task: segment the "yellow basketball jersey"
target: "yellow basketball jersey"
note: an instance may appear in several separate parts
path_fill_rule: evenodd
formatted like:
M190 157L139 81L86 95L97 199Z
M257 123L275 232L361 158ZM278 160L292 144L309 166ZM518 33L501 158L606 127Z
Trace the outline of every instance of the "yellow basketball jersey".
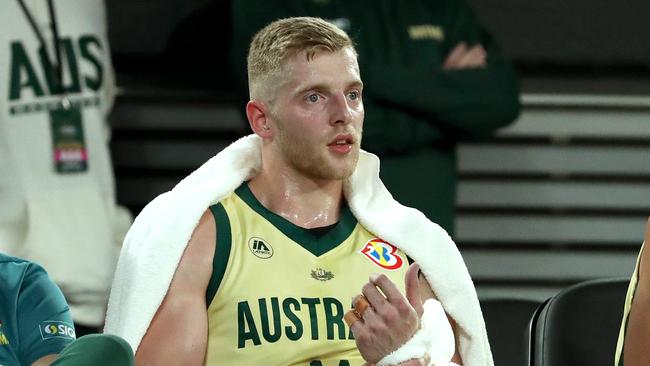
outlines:
M343 209L339 222L328 231L319 235L309 230L301 228L268 210L254 196L246 184L242 184L234 193L211 208L217 224L217 244L213 267L213 274L207 293L209 333L205 365L268 365L351 366L364 364L351 333L343 319L344 313L350 309L353 296L359 294L372 273L385 273L404 293L404 275L408 266L407 257L393 246L370 233L359 225L347 206Z

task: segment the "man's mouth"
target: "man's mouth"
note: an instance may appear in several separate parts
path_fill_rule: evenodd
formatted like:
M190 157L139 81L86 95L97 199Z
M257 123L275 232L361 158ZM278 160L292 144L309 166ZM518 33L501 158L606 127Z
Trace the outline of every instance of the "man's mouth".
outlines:
M337 135L335 139L331 141L328 145L329 148L336 153L342 154L346 154L351 151L354 144L354 139L352 135L346 134L340 134L342 135Z
M327 145L329 146L342 145L350 145L354 143L354 140L352 136L348 134L344 134L346 135L337 135L335 139L331 142Z

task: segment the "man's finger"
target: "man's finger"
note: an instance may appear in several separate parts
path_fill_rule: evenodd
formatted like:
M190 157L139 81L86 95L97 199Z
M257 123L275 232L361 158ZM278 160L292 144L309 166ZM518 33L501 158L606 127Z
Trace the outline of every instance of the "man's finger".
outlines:
M457 44L448 55L443 65L443 69L452 69L456 67L458 62L466 52L466 43L462 42Z
M356 339L360 338L359 337L359 336L363 330L363 324L364 324L362 320L358 320L360 321L353 322L353 323L349 325L350 330L355 338Z
M364 325L369 326L373 325L374 324L383 324L383 321L379 316L373 309L370 308L365 312L363 317Z
M369 282L365 284L362 288L362 293L368 300L371 305L375 308L380 308L385 305L386 299L384 296L377 288L374 284Z
M371 307L371 304L369 303L367 298L363 295L359 295L353 300L353 304L354 310L359 316L359 318L362 318L364 313L367 309Z
M417 263L413 263L408 269L405 275L405 281L406 297L412 307L416 310L417 314L421 317L423 310L418 275L420 268Z
M645 239L644 239L646 244L649 246L650 246L650 216L648 219L647 227L646 225Z
M357 322L361 321L357 314L354 310L350 310L344 314L344 320L349 327L352 328L353 324Z
M399 300L404 298L404 297L395 284L384 274L372 274L370 277L370 283L378 287L385 296L388 302L395 301Z

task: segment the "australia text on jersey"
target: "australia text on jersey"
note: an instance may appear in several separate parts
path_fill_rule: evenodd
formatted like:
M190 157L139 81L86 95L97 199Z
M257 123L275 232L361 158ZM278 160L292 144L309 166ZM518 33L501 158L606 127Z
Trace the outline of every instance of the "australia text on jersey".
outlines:
M288 297L283 299L276 297L258 299L256 304L251 304L247 301L240 301L237 306L238 349L257 346L264 342L269 343L274 343L284 339L291 341L297 341L306 337L312 340L348 340L355 339L343 319L345 311L343 305L338 299L330 297L318 298L307 297L297 298ZM319 327L319 319L325 322L325 327ZM300 318L309 320L304 322Z

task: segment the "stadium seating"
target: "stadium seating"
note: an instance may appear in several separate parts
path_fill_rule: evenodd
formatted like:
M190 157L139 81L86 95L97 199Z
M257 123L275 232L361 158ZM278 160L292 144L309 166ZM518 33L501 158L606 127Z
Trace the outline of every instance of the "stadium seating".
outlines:
M494 360L496 366L524 366L528 365L528 357L526 337L529 329L529 323L532 316L541 303L536 301L524 299L518 299L494 298L480 301Z
M547 301L536 313L531 321L530 350L530 366L576 366L580 365L599 366L613 366L616 345L622 317L624 302L629 278L617 278L586 281L565 289Z

